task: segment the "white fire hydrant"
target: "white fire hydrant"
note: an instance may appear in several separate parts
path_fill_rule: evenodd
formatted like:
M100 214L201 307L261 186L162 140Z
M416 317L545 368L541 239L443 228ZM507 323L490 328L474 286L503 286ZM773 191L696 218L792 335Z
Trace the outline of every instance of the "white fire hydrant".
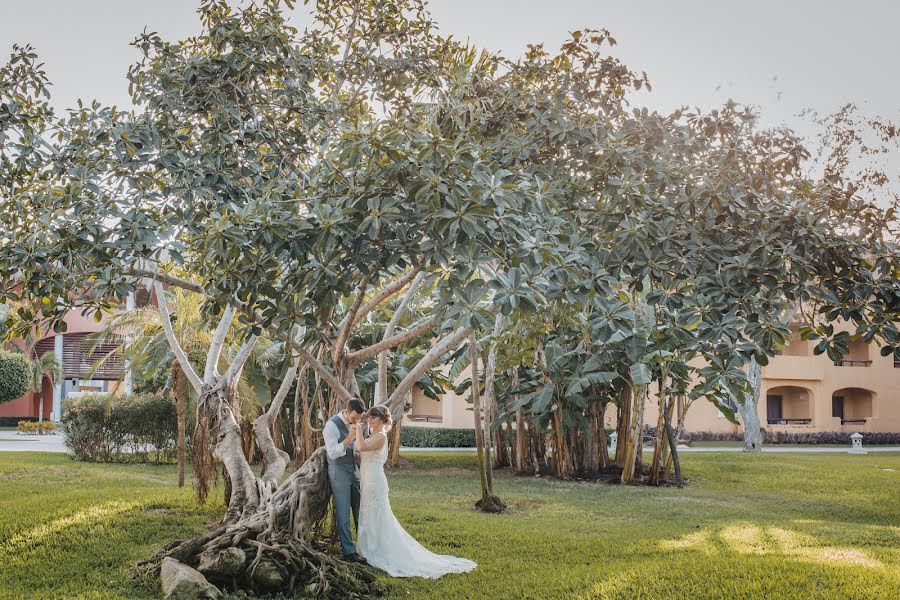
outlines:
M867 454L863 449L862 441L863 437L858 431L850 436L851 440L851 448L848 453L861 454Z

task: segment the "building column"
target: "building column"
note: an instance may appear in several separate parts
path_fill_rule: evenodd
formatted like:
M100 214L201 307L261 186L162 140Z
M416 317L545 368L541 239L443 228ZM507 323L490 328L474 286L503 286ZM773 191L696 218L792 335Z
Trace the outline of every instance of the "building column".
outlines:
M133 390L133 380L130 365L127 361L124 364L124 394L131 394ZM134 292L130 292L127 296L125 306L127 312L133 311L135 307L135 299ZM126 346L130 339L130 332L126 332Z
M53 390L53 399L52 418L56 423L60 422L62 414L62 397L64 382L64 374L55 382ZM57 363L62 370L63 364L63 335L56 335L54 339L54 355Z
M453 427L453 403L458 401L458 397L454 394L444 394L442 397L440 402L441 406L442 426L445 427Z

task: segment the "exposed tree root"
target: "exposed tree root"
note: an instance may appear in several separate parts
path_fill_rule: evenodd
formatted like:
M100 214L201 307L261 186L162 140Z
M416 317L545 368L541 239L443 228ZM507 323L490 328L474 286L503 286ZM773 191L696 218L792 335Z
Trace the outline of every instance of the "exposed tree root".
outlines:
M507 508L506 504L496 496L492 495L489 495L485 498L479 499L474 506L479 510L488 513L495 513L493 514L504 512Z
M329 555L327 544L315 541L323 536L322 524L328 511L330 493L324 449L319 449L292 475L273 492L268 493L254 514L243 516L238 522L221 526L190 540L170 543L149 559L138 565L131 571L134 577L147 579L158 575L163 558L171 557L198 570L213 584L223 590L236 591L241 590L259 595L282 593L289 596L324 598L367 598L380 595L374 572L358 565L344 562Z

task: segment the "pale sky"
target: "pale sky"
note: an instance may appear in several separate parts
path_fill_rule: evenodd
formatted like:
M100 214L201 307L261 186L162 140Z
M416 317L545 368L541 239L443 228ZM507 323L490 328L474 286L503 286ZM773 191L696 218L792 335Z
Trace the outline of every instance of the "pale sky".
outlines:
M431 0L431 10L442 31L511 57L520 56L526 44L543 41L553 49L575 28L608 28L619 43L614 51L630 68L648 73L654 92L636 97L635 102L665 111L683 105L711 108L730 98L759 106L765 124L787 124L806 134L813 130L796 116L804 107L827 113L852 100L868 114L900 120L900 34L900 0L758 0L753 2L717 0ZM53 82L54 103L59 109L72 106L78 97L126 107L129 103L125 73L139 55L127 44L146 26L173 41L199 30L194 0L0 0L0 49L6 54L14 42L33 44L38 51ZM300 1L293 20L300 27L309 22L307 9Z

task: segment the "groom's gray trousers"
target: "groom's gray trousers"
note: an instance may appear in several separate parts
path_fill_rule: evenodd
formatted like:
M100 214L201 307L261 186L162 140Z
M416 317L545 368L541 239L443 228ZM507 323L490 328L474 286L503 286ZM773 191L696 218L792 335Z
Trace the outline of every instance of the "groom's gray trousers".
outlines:
M353 539L350 527L350 513L352 508L354 523L358 529L359 519L360 495L360 482L358 477L355 462L351 469L339 463L328 463L328 474L334 501L336 517L336 524L344 556L357 552Z
M335 509L336 524L344 555L357 553L350 528L350 513L352 508L354 522L358 529L359 519L360 495L360 483L354 455L354 443L350 443L343 455L335 459L328 457L328 473ZM339 433L338 440L342 443L349 433L349 429L339 415L334 415L329 421L335 425Z

